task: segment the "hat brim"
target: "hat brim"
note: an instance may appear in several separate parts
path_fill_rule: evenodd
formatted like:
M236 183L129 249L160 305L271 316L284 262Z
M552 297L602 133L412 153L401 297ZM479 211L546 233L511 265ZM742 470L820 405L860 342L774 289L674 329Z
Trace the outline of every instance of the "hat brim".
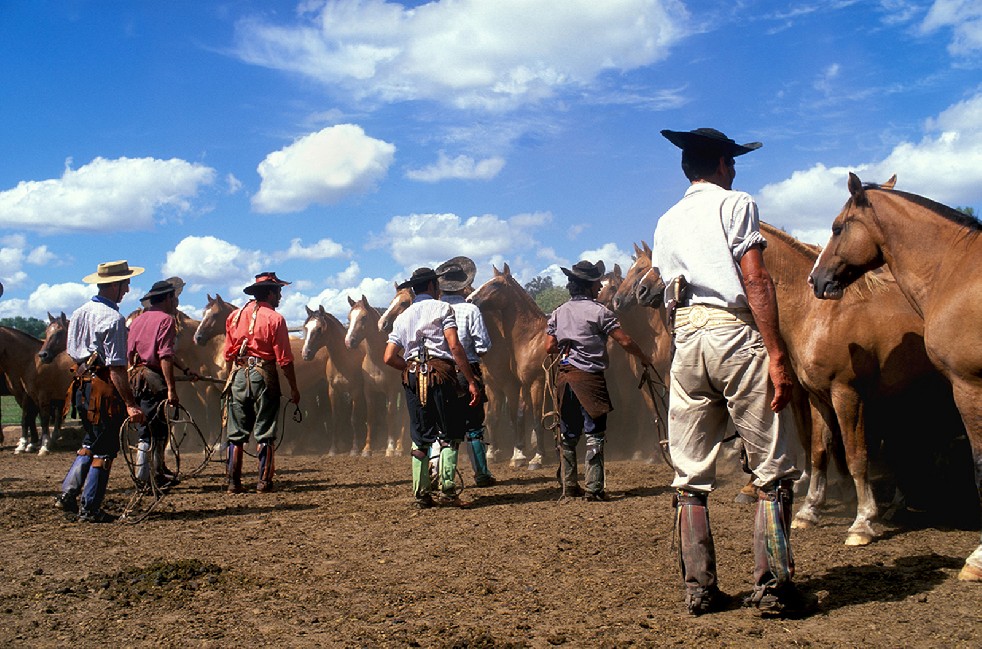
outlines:
M476 275L476 266L470 258L462 256L458 256L447 261L440 265L437 269L439 285L442 291L455 292L465 289L467 286L472 285ZM456 276L454 272L454 267L458 267L464 275L464 279L449 279L450 274Z
M561 270L568 278L586 282L591 282L600 281L605 273L605 266L602 260L597 262L596 266L598 271L598 277L587 276L575 270L560 267Z
M254 295L256 290L261 288L272 287L280 288L291 283L290 282L278 281L267 281L255 283L243 289L244 294Z
M684 151L698 151L735 157L749 153L758 149L763 145L759 142L740 144L728 139L722 139L688 131L673 131L665 129L660 133L673 144Z
M85 276L82 281L88 284L109 284L128 279L141 274L146 270L142 267L131 266L125 274L106 276L95 273Z

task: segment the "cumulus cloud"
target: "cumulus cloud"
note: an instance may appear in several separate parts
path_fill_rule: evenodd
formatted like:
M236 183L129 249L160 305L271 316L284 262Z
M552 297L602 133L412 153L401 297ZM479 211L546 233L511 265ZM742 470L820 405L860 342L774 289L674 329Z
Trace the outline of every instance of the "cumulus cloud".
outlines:
M425 182L436 182L446 179L467 179L489 180L495 177L505 165L505 160L500 157L493 157L478 161L464 154L453 158L449 157L441 150L437 162L421 169L409 170L406 175L410 179Z
M688 15L682 2L674 0L541 0L531 4L525 0L465 0L434 2L411 8L381 0L342 0L321 5L306 5L294 24L274 25L259 17L239 22L236 29L237 53L246 62L305 75L354 97L394 101L431 99L464 108L507 109L554 95L558 91L585 87L606 71L626 71L664 59L670 47L687 34Z
M85 231L93 232L149 229L154 223L154 218L164 209L186 212L191 208L190 201L202 186L214 183L215 169L177 159L161 160L150 158L122 158L111 160L99 157L76 170L68 165L60 178L37 181L22 181L14 188L0 192L0 227L24 228L44 232Z
M81 283L68 283L52 284L42 283L30 294L24 305L31 316L38 317L45 317L48 312L55 314L62 311L70 315L80 306L90 299L97 292L94 286Z
M309 246L304 246L300 238L291 239L291 246L285 251L280 252L273 255L277 260L299 259L312 260L317 260L350 256L350 252L346 251L341 244L339 244L328 238L322 239Z
M497 255L514 256L518 251L536 247L535 231L552 220L551 214L544 212L516 215L506 220L494 215L475 216L464 219L454 214L417 214L393 217L386 226L385 233L375 244L387 246L395 260L409 269L425 264L437 264L456 255L465 255L477 261L491 259Z
M258 251L246 250L226 241L210 236L188 236L176 245L174 250L167 253L162 269L163 276L175 275L182 278L189 284L192 291L198 290L201 285L212 285L219 284L231 287L240 287L250 283L255 274L262 271L268 259Z
M633 265L632 253L619 249L615 243L607 243L599 248L583 251L580 258L593 262L600 260L604 261L607 272L613 272L615 264L619 264L624 274Z
M828 240L830 225L848 198L846 183L850 170L867 182L884 182L895 173L898 177L897 188L924 196L952 206L977 205L982 199L982 92L950 107L937 116L925 122L925 134L919 142L900 142L884 160L858 161L852 165L828 166L817 164L810 169L795 171L788 179L764 186L757 195L762 219L787 230L802 240L822 244Z
M350 196L370 192L385 175L393 160L396 148L392 144L367 136L361 127L350 123L328 127L303 137L283 149L269 154L259 165L257 170L262 179L260 189L252 198L253 209L262 213L286 213L300 211L313 204L327 205L336 203Z
M949 53L958 57L973 55L982 51L982 5L976 0L935 0L921 25L921 32L928 33L951 27L953 34L953 39L948 48Z

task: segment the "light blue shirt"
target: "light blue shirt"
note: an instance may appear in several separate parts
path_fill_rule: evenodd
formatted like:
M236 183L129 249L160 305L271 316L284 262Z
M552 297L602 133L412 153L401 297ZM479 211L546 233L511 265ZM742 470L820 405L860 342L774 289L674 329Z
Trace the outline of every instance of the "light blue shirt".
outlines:
M77 362L84 362L94 351L98 354L102 363L107 366L127 366L127 331L124 318L118 311L118 307L107 299L96 296L72 313L67 334L67 353Z
M490 338L484 322L479 307L466 301L466 298L460 295L443 295L441 299L452 306L457 323L459 339L464 348L469 363L480 363L480 356L486 353L491 345Z

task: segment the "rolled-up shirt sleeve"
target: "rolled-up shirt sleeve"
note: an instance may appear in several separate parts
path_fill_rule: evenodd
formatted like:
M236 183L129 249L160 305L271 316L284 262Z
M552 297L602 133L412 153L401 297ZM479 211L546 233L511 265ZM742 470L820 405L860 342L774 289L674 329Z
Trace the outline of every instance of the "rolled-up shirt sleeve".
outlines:
M767 243L760 231L759 215L757 205L751 196L745 193L740 192L735 194L733 198L724 202L724 209L731 208L729 226L726 231L727 236L734 261L739 262L749 249L754 247L765 248Z

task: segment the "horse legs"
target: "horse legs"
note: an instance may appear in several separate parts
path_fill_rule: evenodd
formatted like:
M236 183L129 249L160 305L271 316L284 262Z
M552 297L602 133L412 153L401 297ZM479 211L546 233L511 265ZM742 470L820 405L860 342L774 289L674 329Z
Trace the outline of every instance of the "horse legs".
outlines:
M962 380L953 379L952 384L956 404L960 413L970 442L973 458L975 480L980 502L982 504L982 390ZM982 542L968 558L958 577L962 581L982 582Z
M36 420L40 412L38 407L33 400L25 396L22 409L21 426L21 438L15 450L15 454L34 451L38 441L38 436Z
M868 545L877 535L870 522L877 517L877 506L868 475L868 454L865 434L864 405L859 395L850 389L837 389L833 386L833 400L845 450L848 469L855 485L857 497L857 515L847 534L845 544L849 546Z
M831 409L826 406L819 407L812 405L812 431L810 447L810 477L806 499L792 521L792 528L803 529L817 526L819 519L819 510L824 506L826 498L828 465L830 446L835 443L833 438L838 430L838 424Z

